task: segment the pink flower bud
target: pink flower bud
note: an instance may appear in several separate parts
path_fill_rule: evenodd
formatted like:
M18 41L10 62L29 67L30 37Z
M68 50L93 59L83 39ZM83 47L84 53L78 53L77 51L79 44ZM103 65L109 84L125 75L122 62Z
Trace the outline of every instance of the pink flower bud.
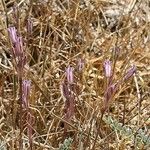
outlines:
M129 78L133 76L133 75L136 71L136 66L135 65L131 67L127 72L124 77L124 81L128 80Z
M120 82L116 82L118 83L115 83L111 85L109 85L104 94L104 108L103 106L102 111L106 111L108 109L109 105L110 104L113 97L116 93L120 84Z
M64 83L61 84L60 87L62 95L67 99L69 99L70 93L68 85L64 82Z
M105 76L109 78L109 76L110 78L112 74L111 61L107 60L106 60L103 65L104 65Z
M17 34L15 27L10 27L9 29L8 27L8 31L9 33L10 39L13 45L12 50L12 54L16 63L16 68L18 72L19 75L22 75L25 63L26 63L26 58L25 53L23 47L23 41L21 36L18 37Z
M31 81L27 80L23 80L22 87L22 94L23 92L22 98L22 102L24 107L26 108L30 107L29 106L28 98L30 90Z
M22 37L18 37L16 40L15 46L15 50L14 48L15 52L14 53L16 56L17 57L23 56L23 44Z
M107 103L116 92L118 88L118 83L116 83L111 85L107 88L107 89L105 93L105 99Z
M74 68L69 66L68 67L66 70L66 74L68 83L73 83L73 72Z
M8 30L9 36L12 43L15 44L17 41L17 35L16 28L14 27L9 27Z

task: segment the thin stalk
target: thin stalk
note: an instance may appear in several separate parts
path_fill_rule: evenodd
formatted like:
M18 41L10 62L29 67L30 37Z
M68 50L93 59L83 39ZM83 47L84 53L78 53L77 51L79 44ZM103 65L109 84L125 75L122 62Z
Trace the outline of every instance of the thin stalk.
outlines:
M19 98L20 109L19 114L20 112L20 130L19 143L19 150L22 150L23 148L23 142L22 138L23 128L23 124L22 119L23 113L22 108L23 110L22 105L22 93L23 95L22 90L22 76L23 75L19 76L19 80L20 92L20 100Z
M100 131L101 124L104 114L105 110L104 112L102 112L100 119L100 121L98 125L96 136L94 142L92 149L93 150L95 150L96 141L97 141L99 133L98 131ZM97 119L98 121L98 118Z

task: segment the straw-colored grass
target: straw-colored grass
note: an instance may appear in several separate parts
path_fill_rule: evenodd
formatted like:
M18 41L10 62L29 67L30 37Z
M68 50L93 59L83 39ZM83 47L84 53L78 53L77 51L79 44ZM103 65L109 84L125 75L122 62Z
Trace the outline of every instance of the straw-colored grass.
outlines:
M0 149L6 150L10 149L15 150L20 148L20 138L22 139L23 149L42 150L111 150L130 150L135 149L144 150L148 150L150 146L150 82L150 8L149 0L117 0L25 0L1 0L0 5ZM32 116L32 125L26 119L26 114L22 109L22 126L23 130L20 129L20 108L19 97L20 93L19 86L18 74L15 68L15 63L11 52L12 46L7 28L11 26L15 26L19 34L23 36L24 48L27 59L22 79L31 80L31 87L29 99L29 110ZM103 64L106 59L111 60L113 67L113 77L112 84L121 81L116 92L111 97L107 104L105 100L105 93L109 82L105 76ZM63 93L62 85L66 80L66 68L71 65L74 69L73 73L74 81L71 85L74 98L74 111L67 107L67 99ZM136 65L136 72L132 77L127 80L123 80L128 70L132 65ZM18 7L19 18L17 22L14 17L13 5ZM29 18L33 24L32 34L27 31L27 24ZM82 59L84 66L80 72L78 69L78 61ZM27 132L28 127L32 130L32 138L30 139ZM71 116L66 118L67 111L71 111ZM114 51L119 50L117 59ZM107 109L103 110L105 105L107 105ZM20 130L22 135L20 136Z

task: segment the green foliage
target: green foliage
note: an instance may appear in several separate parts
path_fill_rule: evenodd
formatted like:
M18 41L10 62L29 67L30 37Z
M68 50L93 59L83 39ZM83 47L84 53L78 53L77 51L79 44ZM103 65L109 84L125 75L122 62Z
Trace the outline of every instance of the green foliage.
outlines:
M64 143L60 145L59 150L69 150L70 148L69 147L71 146L73 139L69 138L67 139L65 139Z
M109 125L112 129L113 130L118 133L118 136L119 134L122 138L126 139L125 138L129 139L129 137L131 141L131 138L133 142L134 140L135 145L139 145L144 144L145 146L149 146L150 144L150 137L146 131L147 130L143 130L141 129L137 131L136 130L131 128L131 127L124 125L123 127L123 124L118 122L118 121L114 119L110 116L109 117L105 117L104 119L105 123L109 124Z

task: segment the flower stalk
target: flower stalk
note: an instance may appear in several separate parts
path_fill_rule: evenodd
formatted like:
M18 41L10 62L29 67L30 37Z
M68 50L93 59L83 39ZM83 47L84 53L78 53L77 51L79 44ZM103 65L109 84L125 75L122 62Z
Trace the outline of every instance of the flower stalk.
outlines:
M14 66L16 69L19 81L20 96L19 101L20 106L19 110L20 122L20 132L19 145L19 149L22 150L23 148L23 142L22 138L23 128L23 120L22 122L23 113L22 100L23 96L24 89L22 87L23 83L24 67L26 63L26 57L23 46L23 41L21 36L18 36L17 31L15 27L9 27L8 29L8 33L12 46L11 50L14 61L15 61Z
M65 121L70 122L70 121L73 116L75 112L75 87L76 85L74 83L74 73L73 75L74 68L72 67L68 66L66 70L66 77L64 81L61 85L61 91L63 96L65 100L65 104L64 109L65 116L64 117ZM66 123L64 123L64 133L66 134L67 129L68 127Z

